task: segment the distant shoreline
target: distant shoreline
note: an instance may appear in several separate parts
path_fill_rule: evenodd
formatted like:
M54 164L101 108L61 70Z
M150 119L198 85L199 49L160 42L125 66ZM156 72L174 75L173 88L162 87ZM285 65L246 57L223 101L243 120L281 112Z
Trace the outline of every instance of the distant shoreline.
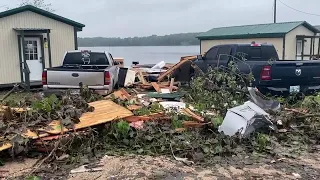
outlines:
M189 46L200 45L200 40L196 38L199 34L200 33L182 33L178 34L173 34L169 35L161 36L154 35L145 37L139 37L117 38L111 38L99 37L83 38L79 37L78 42L79 46L91 47L116 46L114 47L123 46Z
M160 47L175 46L179 46L183 47L190 46L201 46L198 44L196 45L133 45L129 46L131 45L127 46L116 46L112 45L112 46L103 45L91 46L87 46L79 45L79 47Z

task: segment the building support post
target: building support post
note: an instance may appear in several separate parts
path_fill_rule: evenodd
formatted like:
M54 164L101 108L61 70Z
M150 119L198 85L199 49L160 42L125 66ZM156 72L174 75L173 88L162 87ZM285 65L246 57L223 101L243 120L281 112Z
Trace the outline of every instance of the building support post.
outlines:
M49 61L49 65L50 69L52 66L52 62L51 51L51 47L50 34L50 30L47 30L47 36L48 50Z
M27 92L31 91L30 90L30 71L27 64L26 60L25 43L25 35L23 29L21 32L21 39L22 53L23 61L22 61L24 69L23 67L23 69L25 80L24 80Z

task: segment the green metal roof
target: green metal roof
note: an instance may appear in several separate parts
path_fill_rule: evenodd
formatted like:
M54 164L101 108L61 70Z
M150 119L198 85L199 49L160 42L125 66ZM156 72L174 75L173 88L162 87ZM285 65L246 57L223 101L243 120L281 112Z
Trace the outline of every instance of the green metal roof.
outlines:
M203 33L196 37L201 40L208 40L227 39L231 39L254 38L274 38L283 37L288 33L299 26L302 25L309 29L311 31L315 33L319 33L319 30L315 28L315 27L304 21L300 21L296 22L289 22L277 23L263 24L251 25L239 26L227 27L215 28Z
M30 11L44 16L70 25L75 27L80 31L82 31L82 28L86 26L85 25L74 21L63 17L47 11L41 9L31 5L27 5L25 6L24 6L16 8L6 11L0 13L0 18L6 17L12 15L26 11Z

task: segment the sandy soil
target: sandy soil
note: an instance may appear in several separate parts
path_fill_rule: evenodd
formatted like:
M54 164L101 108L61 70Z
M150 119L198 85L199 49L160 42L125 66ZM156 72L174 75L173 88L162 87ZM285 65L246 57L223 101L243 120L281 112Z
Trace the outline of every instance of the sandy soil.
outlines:
M194 179L205 180L225 179L242 180L251 179L272 180L277 179L281 180L288 179L306 179L310 180L315 179L320 179L320 153L315 154L309 154L296 159L280 158L282 159L267 160L262 163L238 163L240 162L229 163L221 162L209 167L202 167L194 165L188 166L183 163L167 157L136 156L138 155L115 157L117 156L104 156L97 164L101 165L102 171L92 172L77 173L66 175L60 175L57 171L54 176L47 174L45 179L52 179L49 177L54 177L53 179L90 180L116 179L127 180L136 179L140 180L155 179L173 179L190 180ZM32 166L36 163L37 159L25 159L6 163L4 166L0 167L0 172L1 176L11 179L16 179L16 177L26 175Z
M240 166L239 165L217 164L211 167L206 168L194 166L187 166L180 162L164 157L136 156L118 157L106 156L101 160L100 164L103 165L101 172L93 172L72 174L68 175L70 180L100 179L139 179L143 180L148 179L197 179L201 180L228 179L236 179L240 180L251 179L282 179L280 180L289 179L320 179L320 154L312 154L312 155L304 156L294 160L284 158L270 161L269 163L257 163Z

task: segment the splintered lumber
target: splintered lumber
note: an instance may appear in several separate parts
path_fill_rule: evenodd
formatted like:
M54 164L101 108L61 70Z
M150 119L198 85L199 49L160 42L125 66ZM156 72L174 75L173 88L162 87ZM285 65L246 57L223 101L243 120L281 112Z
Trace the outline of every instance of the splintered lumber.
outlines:
M144 77L144 76L141 71L138 71L138 75L137 75L140 82L142 82L143 85L147 85L148 83Z
M170 75L177 69L185 63L190 61L188 60L184 60L182 61L181 61L173 66L173 67L169 69L165 72L159 76L157 80L159 81L157 82L160 82L166 78L166 77Z
M174 82L174 78L171 78L169 89L169 90L172 94L173 90Z
M184 121L183 124L184 127L187 128L199 128L207 124L205 123L200 123L192 121Z
M151 84L155 90L159 93L161 92L160 86L155 82L152 82Z
M143 121L159 120L165 120L170 119L163 113L155 113L151 114L143 116L132 116L126 117L123 119L130 123L134 122Z
M68 129L64 128L63 131L66 132L74 130L77 130L97 125L106 123L114 120L123 118L128 117L133 115L133 113L124 107L121 106L109 100L101 100L103 101L98 101L90 103L88 104L96 109L93 112L89 112L85 113L81 116L79 124L75 124L74 129ZM48 125L51 128L45 129L41 129L42 132L45 132L51 134L60 134L61 132L61 128L60 121L54 121Z
M190 55L192 56L187 56L181 57L180 61L189 60L193 60L197 59L197 56L195 55Z
M117 98L123 100L127 100L131 99L131 96L125 89L121 88L121 89L108 96L109 99L112 95L116 97L114 98Z
M32 110L31 108L12 108L8 106L3 106L0 108L0 112L5 112L9 107L10 109L11 110L16 113L21 113Z
M5 143L7 144L2 144L4 145L0 146L0 151L3 151L12 147L12 144L8 143Z
M80 118L80 121L77 125L76 123L73 129L69 129L63 128L63 132L67 132L81 129L97 125L106 123L114 120L123 118L131 116L133 116L133 113L127 109L109 100L101 100L103 101L98 101L90 103L88 104L96 109L92 112L88 112L83 114ZM48 126L48 128L43 128L38 130L42 134L38 134L29 130L24 134L22 134L24 137L32 139L36 139L49 136L50 135L56 135L61 134L61 129L62 127L59 120L53 120ZM12 145L13 144L8 143L0 145L0 151L2 151L8 149L12 147Z
M184 114L191 117L196 120L200 122L204 122L204 118L200 116L199 116L192 112L189 108L186 108L182 110Z
M142 106L138 105L128 105L127 108L128 110L133 111L137 110L142 108Z

